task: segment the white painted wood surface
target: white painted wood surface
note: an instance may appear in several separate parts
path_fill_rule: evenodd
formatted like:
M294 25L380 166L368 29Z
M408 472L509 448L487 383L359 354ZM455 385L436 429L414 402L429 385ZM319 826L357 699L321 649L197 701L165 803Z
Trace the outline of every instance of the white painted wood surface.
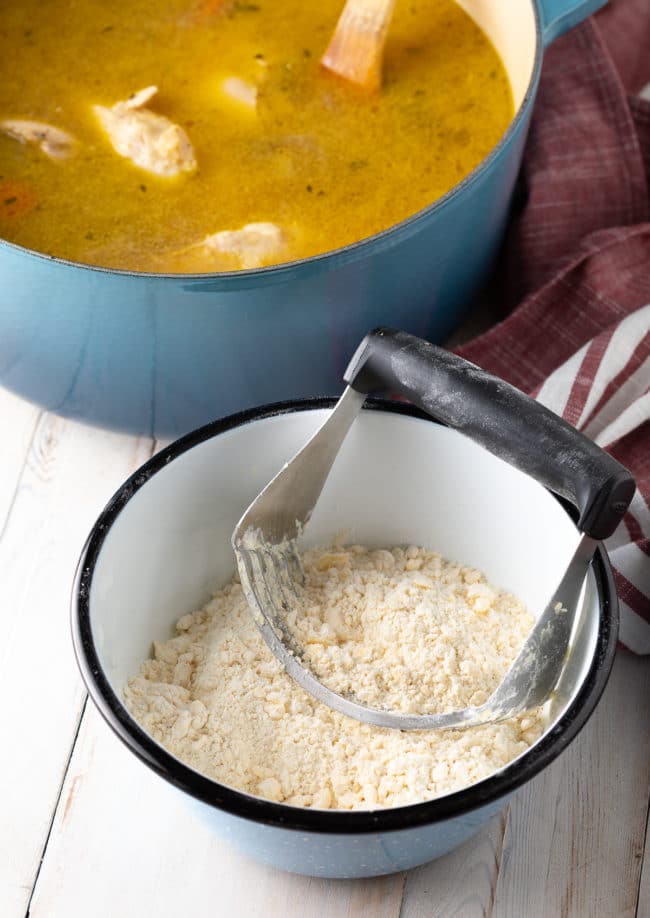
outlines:
M486 915L519 918L650 916L650 847L646 843L650 787L650 661L620 653L602 703L583 733L551 767L517 794L511 805L475 838L445 858L405 874L364 881L324 881L283 874L244 859L206 829L177 795L132 757L112 735L86 699L70 647L67 603L75 564L91 522L123 478L150 455L154 445L148 440L100 431L46 414L0 389L0 625L0 915L4 918L52 918L202 915L409 918Z

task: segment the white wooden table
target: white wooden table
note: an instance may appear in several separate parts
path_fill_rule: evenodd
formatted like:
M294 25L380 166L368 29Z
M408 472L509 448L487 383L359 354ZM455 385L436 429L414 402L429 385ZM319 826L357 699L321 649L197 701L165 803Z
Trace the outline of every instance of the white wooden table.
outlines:
M317 916L321 918L424 918L430 916L479 916L614 918L650 915L650 845L646 844L650 786L650 662L620 652L601 705L580 736L555 764L518 793L513 803L476 838L445 858L410 872L366 881L324 881L279 873L244 859L208 832L167 788L125 750L88 703L74 660L69 636L68 601L74 567L86 534L100 509L122 480L161 445L149 440L97 430L47 414L0 389L0 909L1 918L111 918L187 916Z

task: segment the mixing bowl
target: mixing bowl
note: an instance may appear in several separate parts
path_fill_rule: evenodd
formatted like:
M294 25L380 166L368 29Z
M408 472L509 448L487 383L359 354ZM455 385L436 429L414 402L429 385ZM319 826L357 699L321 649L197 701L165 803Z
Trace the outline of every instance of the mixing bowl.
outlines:
M385 231L342 249L290 264L244 272L207 275L157 275L98 269L50 258L0 240L0 384L59 413L114 427L160 436L177 435L218 416L280 399L338 393L342 370L368 327L391 325L435 341L443 340L462 317L467 303L484 278L501 242L537 89L544 48L555 37L603 4L598 0L460 0L491 39L503 59L513 87L516 115L501 141L471 174L436 203Z
M156 775L173 785L207 822L250 856L280 868L316 876L362 877L406 869L439 856L464 841L501 808L514 791L555 759L585 724L603 691L613 661L618 627L617 601L606 552L600 547L588 574L573 637L574 649L550 706L548 728L535 744L506 767L475 784L440 798L408 806L368 811L315 810L270 802L238 791L203 776L171 755L139 726L121 700L124 686L150 652L152 640L171 637L173 624L184 614L200 607L236 570L229 537L241 514L259 490L325 419L333 399L285 403L245 412L208 425L180 439L151 459L120 488L96 523L83 550L73 591L72 620L76 656L92 699L116 735ZM343 529L352 541L370 545L419 544L482 570L491 581L515 593L538 614L555 587L577 541L577 530L566 508L542 486L456 432L430 420L408 405L370 400L348 435L305 535L309 544L324 544Z

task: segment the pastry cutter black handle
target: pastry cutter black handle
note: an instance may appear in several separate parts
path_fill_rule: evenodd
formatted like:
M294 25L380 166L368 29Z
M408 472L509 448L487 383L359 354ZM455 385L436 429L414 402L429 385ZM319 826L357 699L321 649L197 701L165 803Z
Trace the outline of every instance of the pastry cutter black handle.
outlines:
M401 395L436 419L466 435L494 454L529 475L555 493L571 502L578 510L578 528L596 541L607 538L618 526L634 494L635 484L629 472L611 456L557 415L513 386L455 355L411 334L386 328L376 328L365 337L346 369L344 380L357 391L366 394L388 391Z

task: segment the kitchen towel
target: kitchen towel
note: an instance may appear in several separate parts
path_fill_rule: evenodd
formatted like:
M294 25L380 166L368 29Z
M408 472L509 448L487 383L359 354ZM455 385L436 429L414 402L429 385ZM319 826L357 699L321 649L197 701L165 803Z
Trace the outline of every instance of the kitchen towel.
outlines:
M599 13L548 48L510 225L492 290L507 317L486 333L457 350L463 356L533 395L608 450L635 475L638 490L621 525L607 543L621 605L620 641L635 653L650 653L650 52L650 2L646 0L614 0Z

